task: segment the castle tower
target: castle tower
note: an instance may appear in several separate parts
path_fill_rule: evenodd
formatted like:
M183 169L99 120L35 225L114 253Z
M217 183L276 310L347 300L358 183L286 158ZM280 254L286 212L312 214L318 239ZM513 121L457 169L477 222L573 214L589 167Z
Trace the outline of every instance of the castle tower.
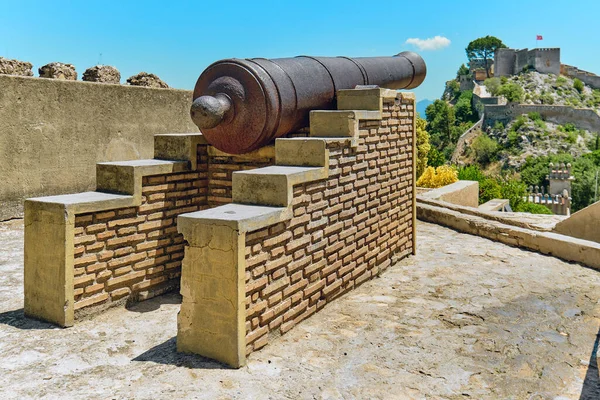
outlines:
M565 189L570 197L571 195L571 183L575 178L571 174L571 164L560 163L555 167L553 163L549 163L550 170L550 174L546 177L549 181L549 185L548 192L551 195L563 195Z

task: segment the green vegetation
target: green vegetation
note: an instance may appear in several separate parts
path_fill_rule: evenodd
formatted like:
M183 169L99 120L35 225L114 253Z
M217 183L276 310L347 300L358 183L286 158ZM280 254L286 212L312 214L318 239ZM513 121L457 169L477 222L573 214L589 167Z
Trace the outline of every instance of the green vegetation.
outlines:
M582 81L576 78L575 80L574 78L573 87L580 93L582 93L584 88L584 85Z
M428 154L431 148L429 141L429 135L426 129L426 121L418 116L416 122L417 149L417 176L421 176L427 166L428 162Z
M556 155L537 157L528 157L520 172L521 180L528 186L547 186L548 184L546 177L549 173L549 163L572 163L572 174L575 179L572 183L572 206L574 211L581 209L593 203L594 201L595 179L596 171L600 169L600 149L576 159L570 155L564 153Z
M469 69L463 62L459 68L457 72L456 78L458 79L461 75L469 75Z
M472 91L463 91L458 98L458 100L454 107L456 119L460 122L468 122L473 120L475 116L471 105L473 95Z
M501 40L496 37L488 35L474 40L470 42L465 50L469 61L476 59L481 59L485 60L486 73L489 78L489 59L493 57L495 51L499 48L505 48L507 47Z
M497 141L484 134L482 134L476 138L471 145L472 149L475 153L476 158L479 163L486 165L495 160L497 155L499 146Z
M471 165L458 168L458 180L470 180L479 182L479 203L482 204L493 199L502 198L508 199L513 210L518 211L526 206L524 199L527 193L525 184L514 177L502 177L486 176L477 165ZM534 212L527 209L525 212Z
M514 210L514 211L531 213L532 214L545 214L552 215L553 213L545 206L540 204L523 202L525 203L520 204L518 208L518 210Z

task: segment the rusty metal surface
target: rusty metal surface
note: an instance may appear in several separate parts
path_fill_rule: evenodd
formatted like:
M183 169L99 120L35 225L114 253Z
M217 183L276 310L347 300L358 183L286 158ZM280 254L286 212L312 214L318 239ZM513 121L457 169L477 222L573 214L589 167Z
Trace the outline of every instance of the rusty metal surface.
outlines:
M289 132L308 126L309 111L316 109L332 109L336 107L336 90L353 88L359 85L373 85L393 89L411 89L421 85L426 75L426 67L422 58L414 52L404 52L392 57L370 57L364 58L299 56L294 58L268 59L261 58L249 59L230 59L218 61L207 68L200 76L195 86L191 111L191 118L212 145L225 152L239 154L254 150Z

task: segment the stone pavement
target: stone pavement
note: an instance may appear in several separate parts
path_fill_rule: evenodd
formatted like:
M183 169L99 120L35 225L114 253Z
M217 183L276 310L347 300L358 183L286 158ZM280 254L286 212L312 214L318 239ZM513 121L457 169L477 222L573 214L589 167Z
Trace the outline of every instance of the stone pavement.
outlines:
M51 399L150 399L169 398L192 399L503 399L600 399L596 352L600 322L600 272L429 224L418 223L419 254L389 269L379 278L342 297L270 345L251 355L247 366L236 371L209 360L175 353L176 317L180 299L177 295L166 295L126 309L115 309L65 330L22 317L22 221L0 222L0 399L46 398Z

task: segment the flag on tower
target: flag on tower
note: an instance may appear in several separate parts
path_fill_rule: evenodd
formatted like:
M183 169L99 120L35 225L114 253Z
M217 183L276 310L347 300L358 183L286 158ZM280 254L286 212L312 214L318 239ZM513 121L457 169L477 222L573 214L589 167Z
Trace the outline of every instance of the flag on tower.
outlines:
M536 40L543 40L543 36L541 35L537 35L536 38Z

